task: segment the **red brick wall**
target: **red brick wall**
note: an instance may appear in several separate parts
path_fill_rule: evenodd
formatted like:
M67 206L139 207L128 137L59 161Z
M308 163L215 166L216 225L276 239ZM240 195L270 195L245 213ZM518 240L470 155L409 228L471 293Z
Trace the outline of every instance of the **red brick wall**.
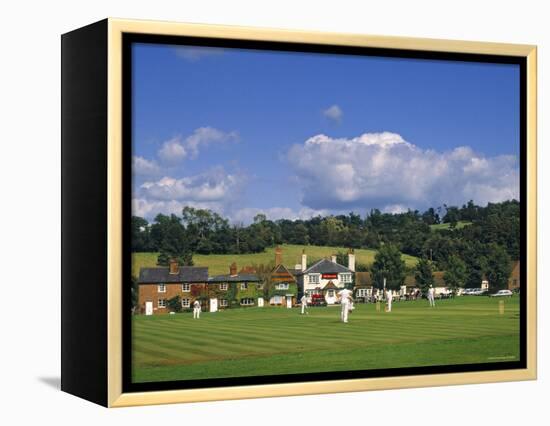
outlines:
M158 292L158 284L139 284L138 313L145 314L145 301L153 301L153 314L160 314L169 313L169 308L160 308L158 305L158 300L163 299L168 300L176 296L180 296L181 299L188 298L192 304L195 299L194 294L198 294L206 285L205 283L195 284L191 284L190 292L182 292L182 283L165 284L166 291L164 293Z

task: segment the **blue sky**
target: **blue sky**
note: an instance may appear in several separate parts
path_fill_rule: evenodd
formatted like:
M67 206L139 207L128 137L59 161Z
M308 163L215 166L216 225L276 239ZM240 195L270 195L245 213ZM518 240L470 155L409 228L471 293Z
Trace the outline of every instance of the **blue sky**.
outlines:
M507 65L332 55L136 44L133 48L133 97L134 213L151 219L158 213L179 212L184 205L211 208L235 221L249 222L257 212L266 213L271 219L304 217L353 211L363 214L373 207L392 212L450 204L460 204L472 199L480 204L519 197L519 66Z

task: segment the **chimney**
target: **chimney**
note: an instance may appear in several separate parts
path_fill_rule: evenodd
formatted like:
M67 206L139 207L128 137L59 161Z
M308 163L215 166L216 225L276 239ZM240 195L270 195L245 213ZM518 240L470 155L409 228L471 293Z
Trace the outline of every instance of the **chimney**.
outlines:
M275 249L275 265L277 266L281 264L282 264L282 250L278 245Z
M350 270L355 272L355 258L354 249L349 249L348 258L348 267Z
M334 263L336 263L337 258L336 254L332 254L334 255L331 255L331 261Z
M307 269L307 255L305 251L305 249L302 250L301 263L301 270L304 271Z
M172 258L169 262L169 274L178 274L179 272L179 266L177 260L173 259Z
M234 261L230 266L230 276L236 276L237 274L237 265Z

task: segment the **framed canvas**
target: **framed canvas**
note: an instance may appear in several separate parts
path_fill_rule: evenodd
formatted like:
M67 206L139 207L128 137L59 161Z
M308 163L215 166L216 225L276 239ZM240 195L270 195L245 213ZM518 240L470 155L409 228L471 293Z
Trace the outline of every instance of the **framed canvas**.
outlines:
M359 35L112 19L108 19L62 35L62 390L108 407L522 380L536 379L536 46Z

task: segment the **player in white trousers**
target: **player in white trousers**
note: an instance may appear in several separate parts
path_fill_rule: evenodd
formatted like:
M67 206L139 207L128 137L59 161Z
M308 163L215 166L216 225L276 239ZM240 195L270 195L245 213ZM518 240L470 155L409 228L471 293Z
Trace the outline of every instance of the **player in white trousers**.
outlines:
M301 298L300 300L301 302L301 313L303 316L304 312L306 314L308 314L307 305L307 297L305 293Z
M341 321L345 323L348 323L348 317L352 302L352 298L351 297L352 293L349 289L344 289L337 293L340 300L341 306Z
M198 300L195 300L194 304L193 302L193 318L196 319L200 319L201 307L201 306Z
M388 289L386 293L387 308L387 312L391 312L392 308L392 306L393 294L391 289Z
M434 297L435 293L435 289L430 285L429 290L428 288L428 293L427 297L430 305L430 307L435 307L435 299Z

